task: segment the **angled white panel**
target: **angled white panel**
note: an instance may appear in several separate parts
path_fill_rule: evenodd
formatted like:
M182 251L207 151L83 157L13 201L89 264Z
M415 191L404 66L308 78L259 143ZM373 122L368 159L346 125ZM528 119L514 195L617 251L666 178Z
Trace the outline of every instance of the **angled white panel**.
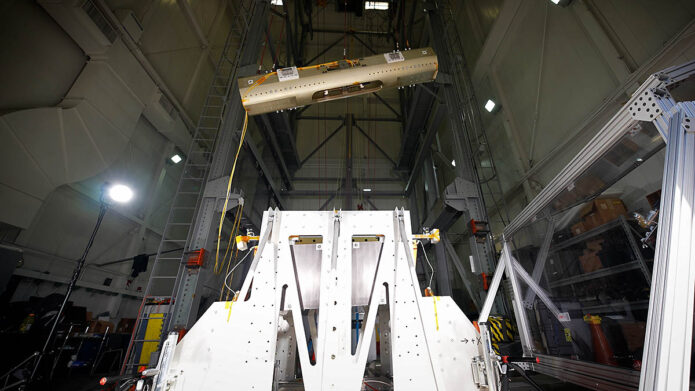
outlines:
M62 121L61 108L39 108L6 114L5 119L12 128L16 136L54 184L66 183L66 176L64 164L64 157L62 151L63 142L61 133Z

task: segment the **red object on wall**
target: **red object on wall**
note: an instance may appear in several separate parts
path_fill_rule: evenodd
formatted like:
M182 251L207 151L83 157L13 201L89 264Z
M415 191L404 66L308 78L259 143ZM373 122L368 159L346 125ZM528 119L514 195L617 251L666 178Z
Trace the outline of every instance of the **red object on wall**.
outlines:
M187 332L187 329L183 328L176 331L178 331L178 336L177 343L180 342Z
M190 253L188 258L187 265L188 266L198 267L202 267L204 262L205 250L205 249L200 248L202 249L195 250Z

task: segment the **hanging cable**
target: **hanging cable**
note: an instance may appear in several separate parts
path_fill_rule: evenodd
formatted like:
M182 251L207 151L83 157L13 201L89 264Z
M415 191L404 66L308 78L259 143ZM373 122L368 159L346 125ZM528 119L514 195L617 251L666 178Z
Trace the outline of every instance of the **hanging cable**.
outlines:
M233 246L233 242L238 233L239 227L240 229L241 218L243 214L243 209L244 205L245 204L241 203L237 212L233 225L222 261L219 265L219 269L215 269L213 270L215 274L220 274L226 263L228 270L232 257L232 252L229 251ZM229 253L229 258L227 261L227 256Z
M263 64L264 56L268 43L270 39L270 34L273 21L273 14L271 14L271 15L265 41L263 45L263 50L260 59L260 61L257 73L261 74L260 73L262 69Z
M279 48L281 43L284 36L286 19L284 17L283 20L283 24L281 30L281 35L278 41L277 47L278 49L275 54L275 58L273 60L273 68L271 69L275 70L277 67L277 61L279 57ZM290 66L292 64L286 64L286 66Z
M247 257L254 252L254 248L250 248L245 256L239 261L236 264L226 275L224 281L224 287L228 289L231 293L233 290L227 283L228 280L238 266L242 264Z
M345 0L344 3L344 41L343 54L343 58L346 59L347 57L347 6L347 0Z
M218 229L218 234L216 248L215 260L215 264L214 268L217 269L219 261L219 253L221 238L222 229L225 218L228 202L230 197L231 187L235 170L238 160L239 155L245 139L248 123L248 112L245 112L245 114L242 132L239 142L238 148L235 157L229 177L226 193L225 200L223 206L219 224Z
M422 245L422 241L418 240L418 242L422 248L423 252L423 254L427 263L431 270L431 273L429 281L428 288L431 288L433 278L434 274L434 269L430 262L428 258L427 253L423 244Z

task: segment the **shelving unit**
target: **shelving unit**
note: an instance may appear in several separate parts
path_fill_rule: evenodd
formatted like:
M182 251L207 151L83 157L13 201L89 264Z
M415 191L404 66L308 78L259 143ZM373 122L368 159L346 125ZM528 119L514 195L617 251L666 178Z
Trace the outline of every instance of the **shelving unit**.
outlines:
M651 284L651 273L641 252L628 222L624 216L620 217L607 223L583 233L555 244L551 246L548 255L555 253L574 245L580 244L612 229L621 227L628 241L628 244L633 255L633 260L619 265L603 268L599 270L553 281L547 285L551 288L555 288L593 280L636 269L640 269L645 277L647 284Z
M597 279L632 270L638 269L641 267L638 261L629 262L614 266L600 269L596 271L554 281L549 284L550 288L555 288Z

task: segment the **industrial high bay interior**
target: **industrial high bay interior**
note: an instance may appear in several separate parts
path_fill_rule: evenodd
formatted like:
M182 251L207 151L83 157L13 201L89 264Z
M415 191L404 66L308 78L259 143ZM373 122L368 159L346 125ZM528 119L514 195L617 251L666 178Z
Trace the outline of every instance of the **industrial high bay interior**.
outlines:
M0 335L4 353L0 359L0 390L138 390L161 391L236 390L689 390L694 382L692 355L695 259L695 3L683 0L6 0L0 3Z

